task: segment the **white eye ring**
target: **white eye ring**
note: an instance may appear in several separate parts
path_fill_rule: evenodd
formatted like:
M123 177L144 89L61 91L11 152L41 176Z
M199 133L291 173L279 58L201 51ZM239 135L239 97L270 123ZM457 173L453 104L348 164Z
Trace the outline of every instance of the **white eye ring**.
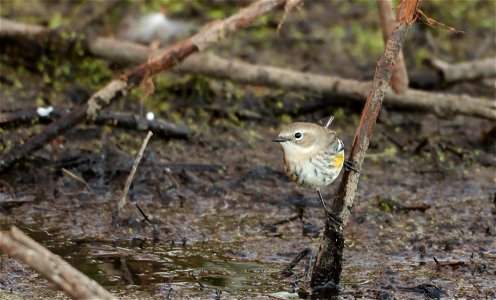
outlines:
M298 141L302 139L303 138L303 134L301 132L297 132L294 134L295 140L296 140Z

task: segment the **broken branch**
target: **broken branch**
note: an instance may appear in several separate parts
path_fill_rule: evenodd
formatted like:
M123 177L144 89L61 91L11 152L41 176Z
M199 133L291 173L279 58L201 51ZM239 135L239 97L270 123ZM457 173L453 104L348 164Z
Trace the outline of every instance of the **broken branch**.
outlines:
M43 275L60 289L65 292L74 299L116 299L114 296L102 287L95 281L91 279L73 267L64 260L30 238L14 226L7 232L0 232L0 251L25 263Z

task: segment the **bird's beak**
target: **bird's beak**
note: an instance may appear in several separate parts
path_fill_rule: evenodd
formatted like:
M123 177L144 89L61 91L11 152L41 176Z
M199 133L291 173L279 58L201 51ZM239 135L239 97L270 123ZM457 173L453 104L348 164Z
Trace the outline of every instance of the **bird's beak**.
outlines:
M289 138L281 136L278 136L272 139L273 142L278 142L280 143L285 142L290 140Z

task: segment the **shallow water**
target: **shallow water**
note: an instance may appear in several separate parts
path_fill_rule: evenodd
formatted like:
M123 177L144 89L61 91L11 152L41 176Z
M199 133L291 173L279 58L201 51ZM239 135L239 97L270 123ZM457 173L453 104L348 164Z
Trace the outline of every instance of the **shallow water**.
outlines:
M255 261L237 260L221 254L233 246L216 243L200 243L193 245L178 245L147 242L139 239L128 241L111 242L87 241L70 241L62 238L56 233L49 233L45 231L36 231L26 227L20 228L45 246L51 251L59 255L72 265L108 289L115 290L125 289L129 285L138 286L144 290L163 283L173 285L195 284L200 288L200 283L206 288L217 289L236 294L257 290L257 293L268 293L285 288L286 283L278 279L280 271L284 268L284 264L270 263L263 263Z

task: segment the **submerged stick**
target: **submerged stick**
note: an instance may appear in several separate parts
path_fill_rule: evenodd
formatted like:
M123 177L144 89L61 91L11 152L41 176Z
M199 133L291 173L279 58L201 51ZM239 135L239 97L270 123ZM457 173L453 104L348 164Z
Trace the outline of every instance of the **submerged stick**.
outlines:
M27 264L43 275L50 281L54 283L58 288L74 299L100 299L104 300L117 299L95 281L91 279L73 267L59 256L57 256L13 226L8 232L0 232L0 251Z
M373 82L373 87L366 101L355 136L350 153L349 160L357 164L359 170L363 170L362 165L377 118L398 56L411 24L408 20L413 20L419 0L403 0L400 4L398 12L398 18L395 24L391 37L388 41L383 55L378 63ZM332 214L340 220L341 224L337 225L334 221L327 217L324 233L316 260L311 282L311 287L332 287L337 285L340 281L344 243L343 228L348 222L356 191L360 173L345 170L332 209ZM332 288L319 289L317 297L323 297L335 295L337 291Z
M124 207L126 203L126 198L135 175L138 166L141 160L146 147L153 133L149 130L146 136L133 164L131 171L127 179L121 196L118 202L118 205L113 218L113 223L114 228L117 224L118 220L121 211Z

